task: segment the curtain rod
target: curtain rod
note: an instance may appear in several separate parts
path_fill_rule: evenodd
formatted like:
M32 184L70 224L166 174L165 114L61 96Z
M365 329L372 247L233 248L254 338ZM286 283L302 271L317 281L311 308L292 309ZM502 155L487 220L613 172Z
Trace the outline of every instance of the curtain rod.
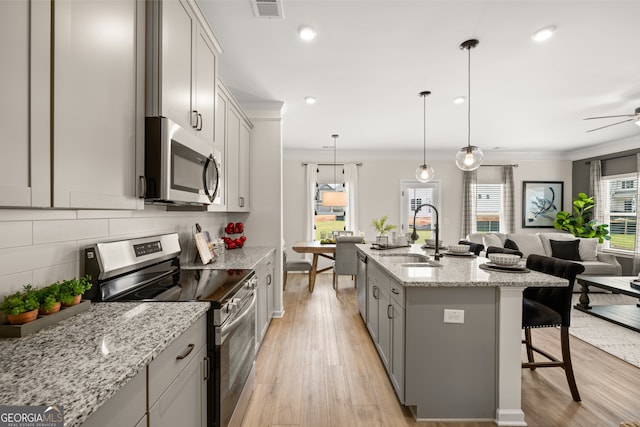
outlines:
M630 158L634 157L639 153L632 153L634 154L622 155L614 157L607 158L601 159L593 159L596 160L605 161L618 159L625 158ZM585 161L586 166L591 164L591 161Z
M317 166L343 166L347 163L318 163ZM308 162L304 162L300 164L303 166L306 166L310 163ZM361 162L357 163L354 164L357 166L363 166L363 163Z
M512 166L513 168L517 168L520 166L517 164L510 164L512 165L507 164L503 165L495 164L482 164L481 167L495 167Z

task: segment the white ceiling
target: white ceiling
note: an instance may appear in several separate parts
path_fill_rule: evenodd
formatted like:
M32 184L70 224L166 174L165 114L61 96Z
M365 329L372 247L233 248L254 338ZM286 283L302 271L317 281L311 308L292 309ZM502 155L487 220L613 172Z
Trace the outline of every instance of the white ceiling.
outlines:
M241 102L283 101L286 109L283 124L285 150L317 150L332 143L331 134L339 133L339 150L375 150L422 151L423 136L423 104L418 92L429 89L433 94L427 98L427 151L452 152L467 144L467 104L453 105L453 98L467 95L467 51L458 49L461 42L477 37L480 45L471 51L471 142L487 152L510 151L568 151L636 136L640 147L640 128L630 122L587 134L587 130L623 119L582 120L586 117L631 114L640 104L640 55L637 48L640 37L640 1L536 1L330 0L282 0L284 19L256 19L250 0L197 0L223 48L219 63L220 76ZM553 39L536 44L529 36L536 30L549 25L558 27ZM312 25L319 34L313 42L303 42L296 35L300 25ZM303 98L308 95L318 98L316 105L306 105Z

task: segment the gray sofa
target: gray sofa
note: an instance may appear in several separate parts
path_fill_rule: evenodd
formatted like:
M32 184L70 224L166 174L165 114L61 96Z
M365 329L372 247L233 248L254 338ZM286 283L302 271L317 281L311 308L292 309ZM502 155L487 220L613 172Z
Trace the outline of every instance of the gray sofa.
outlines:
M622 274L622 267L614 255L602 253L597 251L598 239L577 238L568 233L558 232L551 232L547 233L472 233L467 236L466 240L476 243L480 243L487 247L492 246L505 247L507 239L516 244L519 251L523 252L523 258L527 257L531 254L536 254L549 256L553 256L551 244L550 240L559 241L567 241L580 240L579 249L580 260L573 261L582 264L585 268L584 275L618 276ZM508 243L506 247L510 247Z

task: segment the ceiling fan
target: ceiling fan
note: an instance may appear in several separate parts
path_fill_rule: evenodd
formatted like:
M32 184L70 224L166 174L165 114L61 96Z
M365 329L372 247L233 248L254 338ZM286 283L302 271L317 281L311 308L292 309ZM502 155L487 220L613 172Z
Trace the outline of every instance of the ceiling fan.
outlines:
M591 132L623 123L631 121L634 121L636 125L640 126L640 107L635 109L634 114L622 115L605 116L585 118L584 120L600 119L605 118L619 118L624 117L628 118L628 119L600 127L586 131Z

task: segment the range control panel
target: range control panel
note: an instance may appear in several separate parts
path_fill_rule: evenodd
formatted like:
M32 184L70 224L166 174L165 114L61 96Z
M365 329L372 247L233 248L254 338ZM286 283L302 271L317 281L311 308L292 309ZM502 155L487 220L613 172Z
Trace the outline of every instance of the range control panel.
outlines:
M134 250L136 257L144 256L162 251L162 246L160 241L154 241L152 242L142 243L133 245Z

